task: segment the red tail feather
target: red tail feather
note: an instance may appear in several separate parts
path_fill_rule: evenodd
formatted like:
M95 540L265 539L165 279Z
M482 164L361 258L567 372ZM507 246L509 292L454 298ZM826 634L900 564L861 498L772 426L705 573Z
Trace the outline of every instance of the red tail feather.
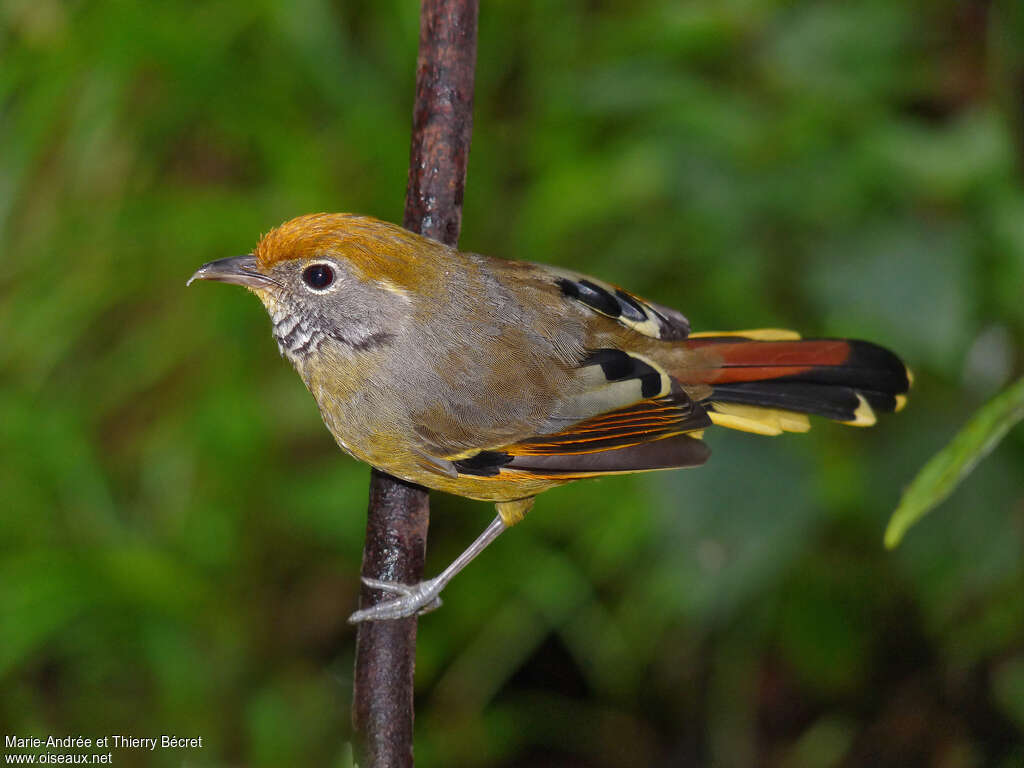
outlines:
M851 358L851 343L846 340L754 341L741 341L728 337L690 339L686 343L690 348L713 347L710 351L721 360L721 366L709 372L707 382L721 384L735 382L746 382L807 375L817 368L844 366Z
M712 404L725 403L822 415L840 421L863 425L874 423L873 411L892 411L901 408L910 383L909 373L900 359L887 349L868 342L843 339L779 340L759 340L734 336L707 336L684 341L690 349L706 351L708 358L696 373L700 381L713 385L707 400Z

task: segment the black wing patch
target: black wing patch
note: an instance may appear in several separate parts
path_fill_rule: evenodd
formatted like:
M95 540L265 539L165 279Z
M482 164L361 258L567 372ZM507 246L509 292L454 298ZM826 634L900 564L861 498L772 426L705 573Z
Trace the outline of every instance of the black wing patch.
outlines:
M641 384L641 397L646 399L656 397L661 393L663 386L662 373L646 362L621 350L612 348L604 348L592 352L582 361L581 366L599 365L606 380L612 382L634 378L639 380Z
M585 305L594 311L616 320L642 334L664 340L682 340L688 336L690 329L687 319L678 311L642 299L619 288L585 277L564 273L554 281L564 295Z
M511 454L501 451L482 451L466 459L454 461L454 465L460 474L479 476L495 476L499 474L500 469L510 463L514 459Z
M603 288L588 280L584 279L575 282L565 278L560 278L556 281L563 293L584 303L600 313L616 318L621 315L621 306L619 301Z

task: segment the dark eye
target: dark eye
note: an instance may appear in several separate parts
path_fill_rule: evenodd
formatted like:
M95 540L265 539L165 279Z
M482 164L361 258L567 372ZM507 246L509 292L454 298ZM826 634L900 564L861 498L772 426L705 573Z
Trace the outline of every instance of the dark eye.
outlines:
M326 264L315 264L308 267L303 271L302 276L303 281L310 287L316 290L323 290L332 284L335 276L332 268Z

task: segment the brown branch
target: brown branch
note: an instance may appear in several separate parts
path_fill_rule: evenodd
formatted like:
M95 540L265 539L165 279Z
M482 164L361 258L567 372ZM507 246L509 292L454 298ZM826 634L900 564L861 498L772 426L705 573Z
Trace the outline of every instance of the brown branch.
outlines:
M454 246L458 241L466 169L471 136L478 7L478 0L422 0L416 93L404 227ZM357 629L353 714L358 764L364 768L413 766L414 671L417 618L361 623ZM366 577L412 584L422 579L430 507L426 490L374 470L371 479L366 538L361 575ZM363 586L359 607L372 605L388 596Z

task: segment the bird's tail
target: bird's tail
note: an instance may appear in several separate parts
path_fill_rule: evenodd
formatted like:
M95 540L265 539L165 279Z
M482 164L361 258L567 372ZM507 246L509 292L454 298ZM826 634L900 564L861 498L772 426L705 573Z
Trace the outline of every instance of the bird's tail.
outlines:
M788 431L806 431L810 425L806 414L818 415L853 426L872 426L876 420L876 412L898 412L904 405L913 376L902 361L891 351L870 342L844 339L800 339L795 332L773 329L729 333L712 332L692 335L682 343L692 350L700 349L709 363L701 378L712 390L703 402L713 423L736 429L770 435Z

